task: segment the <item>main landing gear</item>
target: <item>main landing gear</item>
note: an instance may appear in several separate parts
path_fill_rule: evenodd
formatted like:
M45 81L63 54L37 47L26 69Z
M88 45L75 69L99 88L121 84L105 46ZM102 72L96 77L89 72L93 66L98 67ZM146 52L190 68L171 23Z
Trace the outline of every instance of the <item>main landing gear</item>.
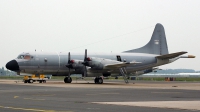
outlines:
M96 77L94 80L95 84L102 84L103 82L103 78L101 77ZM64 80L65 83L71 83L72 82L72 78L71 77L67 78L69 77L65 77Z
M102 84L103 82L103 81L102 77L96 77L94 80L95 84Z
M69 77L65 77L64 80L65 83L71 83L72 82L72 78L71 77L67 78Z

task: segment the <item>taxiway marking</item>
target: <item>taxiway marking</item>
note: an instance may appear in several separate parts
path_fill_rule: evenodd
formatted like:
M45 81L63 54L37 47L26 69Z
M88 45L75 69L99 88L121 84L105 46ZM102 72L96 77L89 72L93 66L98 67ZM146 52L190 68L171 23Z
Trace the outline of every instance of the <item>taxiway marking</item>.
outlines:
M0 106L0 108L8 109L17 110L23 110L30 111L43 112L57 112L54 110L45 110L39 109L25 108L20 108L7 106Z
M14 98L18 98L20 96L14 96Z
M26 100L41 100L39 101L44 100L46 99L40 99L28 98L23 98Z
M139 102L92 102L90 103L103 104L107 104L105 105L109 104L114 105L129 106L147 107L163 108L170 108L179 109L194 110L200 110L200 105L199 107L200 101L141 101L143 102L137 101Z

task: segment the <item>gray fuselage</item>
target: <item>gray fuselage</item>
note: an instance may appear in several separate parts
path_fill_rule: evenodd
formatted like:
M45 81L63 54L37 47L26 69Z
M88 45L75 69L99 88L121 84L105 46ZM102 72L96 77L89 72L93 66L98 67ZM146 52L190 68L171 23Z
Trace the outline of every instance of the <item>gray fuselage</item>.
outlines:
M163 60L159 60L155 57L159 55L155 55L153 54L135 53L113 53L107 54L103 53L99 54L94 53L92 54L88 54L88 58L89 56L93 61L95 64L95 61L99 63L98 68L96 67L97 68L88 67L88 76L99 76L103 74L114 75L119 75L119 68L108 69L104 69L104 65L117 63L125 61L128 62L140 62L140 63L132 65L126 66L125 68L128 74L130 74L134 75L136 71L139 71L152 68L161 65L169 63L169 59ZM14 60L16 60L18 64L20 69L20 73L37 74L50 74L60 76L67 76L68 74L68 67L67 69L66 65L68 62L68 54L66 53L62 53L50 52L52 53L44 52L25 52L27 53L22 53ZM76 60L76 61L79 65L80 66L75 69L71 69L71 74L83 74L84 70L84 66L81 64L83 61L84 56L83 54L73 53L75 54L71 54L71 59Z

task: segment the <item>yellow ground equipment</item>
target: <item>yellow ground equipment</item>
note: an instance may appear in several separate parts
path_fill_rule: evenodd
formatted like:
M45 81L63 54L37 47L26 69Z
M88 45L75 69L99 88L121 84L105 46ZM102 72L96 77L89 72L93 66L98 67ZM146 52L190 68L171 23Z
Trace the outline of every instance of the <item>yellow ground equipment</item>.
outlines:
M36 75L34 74L31 76L24 76L24 80L23 78L24 83L31 83L39 81L37 82L41 83L46 83L46 79L47 80L50 78L46 78L44 74L40 74Z

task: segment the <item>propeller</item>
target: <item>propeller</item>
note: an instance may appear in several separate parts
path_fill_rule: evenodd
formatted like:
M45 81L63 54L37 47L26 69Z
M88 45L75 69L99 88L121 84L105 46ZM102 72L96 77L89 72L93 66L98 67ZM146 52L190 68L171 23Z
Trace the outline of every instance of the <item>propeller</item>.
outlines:
M89 66L89 61L90 61L92 60L88 57L87 56L87 49L85 49L85 51L84 62L82 63L85 67L84 72L84 77L88 76L87 75L87 67L85 66Z
M70 69L74 67L72 65L74 62L74 60L71 60L70 51L68 54L68 64L65 66L68 67L68 71L69 69L68 73L68 77L70 77Z

